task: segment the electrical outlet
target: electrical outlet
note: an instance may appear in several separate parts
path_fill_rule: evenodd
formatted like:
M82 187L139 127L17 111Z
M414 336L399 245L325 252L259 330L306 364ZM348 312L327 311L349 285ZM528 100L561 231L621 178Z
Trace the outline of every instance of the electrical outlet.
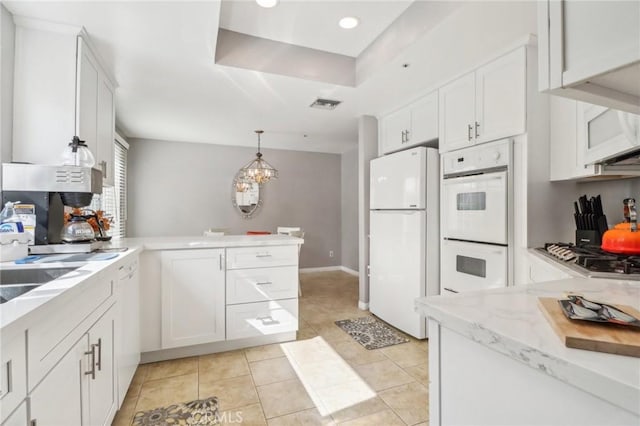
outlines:
M335 251L331 250L329 252L329 257L332 258L334 257L334 252Z

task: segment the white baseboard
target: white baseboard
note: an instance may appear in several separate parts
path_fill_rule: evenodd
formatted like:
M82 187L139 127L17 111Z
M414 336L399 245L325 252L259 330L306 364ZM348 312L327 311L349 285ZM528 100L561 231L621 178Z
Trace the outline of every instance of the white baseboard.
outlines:
M300 268L299 271L301 273L322 272L329 271L334 271L341 270L341 266L329 266L327 267L320 267L304 268Z
M336 271L342 271L355 276L359 276L359 272L344 266L329 266L327 267L320 267L304 268L300 268L298 272L305 273L315 272Z
M351 275L358 276L359 276L359 272L356 270L354 270L344 266L340 266L340 270L347 273Z
M369 310L369 303L365 303L361 301L358 301L358 308L361 310Z

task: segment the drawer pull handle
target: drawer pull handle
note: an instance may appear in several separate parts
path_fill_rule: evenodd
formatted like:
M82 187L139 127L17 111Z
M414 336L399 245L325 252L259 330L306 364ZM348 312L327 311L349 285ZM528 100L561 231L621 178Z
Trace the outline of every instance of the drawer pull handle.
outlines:
M84 372L84 375L90 375L93 380L95 380L95 372L96 374L95 367L95 344L91 344L91 350L84 353L86 355L90 355L91 357L91 370L89 371Z
M98 371L101 371L102 360L101 351L102 353L101 338L99 338L96 346L98 347L98 360L96 364Z
M457 291L449 288L445 288L443 289L453 293L460 293Z
M3 385L6 385L6 390L4 390L4 391L0 389L0 395L4 396L5 395L12 392L12 361L10 360L5 364L6 366L6 383L3 383Z
M272 255L268 253L263 253L265 254L256 254L256 257L259 258L272 257Z
M271 315L263 317L258 317L255 319L261 321L263 325L275 325L280 324L280 321L274 320Z
M255 285L269 285L273 284L272 282L268 281L264 282L256 282Z

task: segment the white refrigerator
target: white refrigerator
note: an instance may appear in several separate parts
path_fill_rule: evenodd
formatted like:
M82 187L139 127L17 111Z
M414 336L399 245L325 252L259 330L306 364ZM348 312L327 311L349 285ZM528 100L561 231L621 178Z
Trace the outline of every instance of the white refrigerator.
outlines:
M384 321L408 334L420 339L428 337L425 317L417 313L414 307L416 298L439 294L439 158L437 148L418 147L373 159L370 164L370 253L369 308L372 313Z

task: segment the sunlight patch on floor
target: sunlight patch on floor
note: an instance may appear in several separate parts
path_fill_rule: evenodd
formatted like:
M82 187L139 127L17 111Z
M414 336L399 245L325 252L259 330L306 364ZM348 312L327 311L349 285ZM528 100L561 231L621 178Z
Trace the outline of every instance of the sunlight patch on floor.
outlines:
M282 349L316 407L322 416L327 415L360 403L376 396L376 394L366 383L349 365L321 336L310 339L280 344Z

